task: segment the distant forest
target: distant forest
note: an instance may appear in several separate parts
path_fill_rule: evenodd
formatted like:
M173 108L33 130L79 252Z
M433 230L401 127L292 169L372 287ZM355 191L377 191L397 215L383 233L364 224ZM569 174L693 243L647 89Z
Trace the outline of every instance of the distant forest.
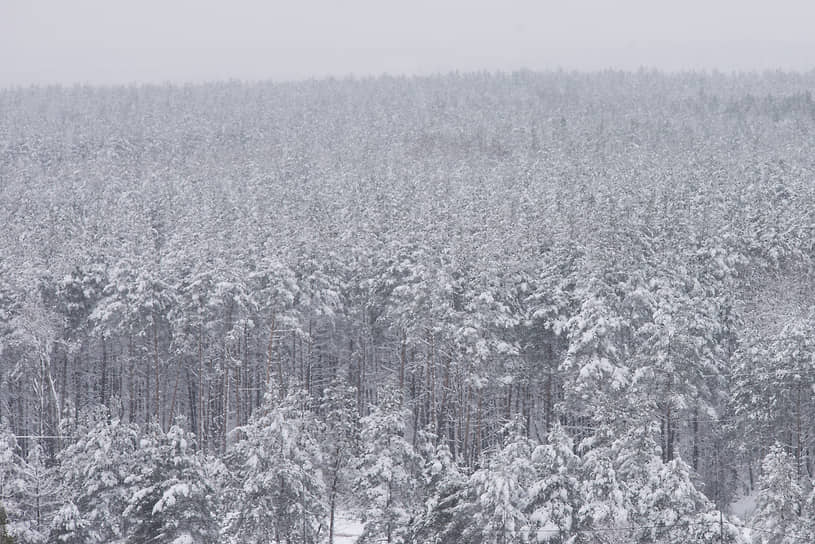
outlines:
M333 542L336 512L355 515L365 524L360 542L512 543L815 542L815 132L815 73L663 73L645 71L484 73L267 83L102 87L37 87L0 90L0 542Z

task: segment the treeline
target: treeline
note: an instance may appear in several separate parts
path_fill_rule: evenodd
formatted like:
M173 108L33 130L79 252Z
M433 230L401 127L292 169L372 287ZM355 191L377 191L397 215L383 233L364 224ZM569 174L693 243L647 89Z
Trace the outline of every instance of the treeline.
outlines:
M640 428L620 437L598 436L590 446L578 447L559 424L554 426L542 444L528 438L519 417L504 426L501 443L487 451L478 467L462 468L445 442L427 431L411 436L406 424L410 410L403 407L404 399L394 388L387 389L367 416L358 417L354 388L333 384L318 401L304 391L270 392L222 458L204 455L180 419L165 432L155 423L143 426L110 418L103 408L84 411L74 426L70 444L50 464L37 444L23 460L7 430L0 437L6 507L11 520L0 525L21 542L334 542L340 514L359 511L365 526L359 542L688 542L740 542L742 525L722 517L708 499L694 487L688 465L677 459L664 464L655 445ZM811 534L811 525L790 526L799 539ZM772 508L775 497L768 495L762 499ZM767 523L777 521L770 509Z
M654 491L684 485L690 502L674 521L710 521L735 498L759 487L762 458L785 459L802 491L788 505L801 518L813 468L813 238L813 74L667 74L642 73L526 73L174 87L12 89L0 92L0 394L0 413L19 463L35 454L46 468L55 466L98 423L158 445L183 439L202 467L238 454L251 438L247 430L302 391L300 417L326 417L318 406L335 387L348 387L353 415L361 423L391 405L398 436L414 456L411 484L385 485L389 493L416 485L430 450L447 459L460 502L485 490L507 447L529 467L517 470L518 518L501 518L520 532L504 539L532 538L533 517L551 541L551 530L597 542L590 529L668 526L658 504L648 508L621 494L615 517L589 523L577 515L588 503L586 466L596 457L629 489L646 473ZM562 470L576 485L569 524L530 511L538 480ZM408 538L431 491L374 531L394 539ZM299 535L276 533L279 541L319 541L327 531L302 527ZM364 489L382 491L382 482L351 483L336 491L344 501ZM640 542L666 542L657 530Z

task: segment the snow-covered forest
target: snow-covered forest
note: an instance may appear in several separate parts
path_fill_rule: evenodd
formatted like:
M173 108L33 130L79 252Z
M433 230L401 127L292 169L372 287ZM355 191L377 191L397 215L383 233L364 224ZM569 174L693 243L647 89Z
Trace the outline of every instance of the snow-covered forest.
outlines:
M363 543L815 543L815 100L815 74L607 73L534 72L167 86L17 88L0 91L0 543L334 543L339 517L360 519Z

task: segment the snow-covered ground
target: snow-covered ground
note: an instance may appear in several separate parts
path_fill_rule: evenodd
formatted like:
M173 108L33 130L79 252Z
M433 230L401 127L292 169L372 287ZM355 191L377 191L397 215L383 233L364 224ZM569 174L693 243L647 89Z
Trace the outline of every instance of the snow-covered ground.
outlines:
M335 525L334 544L354 544L363 531L363 524L350 513L342 512L344 513L338 513L335 519Z
M731 513L743 521L750 519L756 507L756 500L757 492L754 491L753 493L741 496L741 497L729 505L729 509Z

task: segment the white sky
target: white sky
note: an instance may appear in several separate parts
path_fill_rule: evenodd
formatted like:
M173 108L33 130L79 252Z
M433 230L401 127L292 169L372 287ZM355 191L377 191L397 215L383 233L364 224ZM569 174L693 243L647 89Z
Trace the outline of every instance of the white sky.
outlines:
M240 79L297 79L327 75L402 74L473 70L638 68L746 70L776 68L804 70L815 68L815 0L433 0L0 0L0 86L54 83L114 83Z

